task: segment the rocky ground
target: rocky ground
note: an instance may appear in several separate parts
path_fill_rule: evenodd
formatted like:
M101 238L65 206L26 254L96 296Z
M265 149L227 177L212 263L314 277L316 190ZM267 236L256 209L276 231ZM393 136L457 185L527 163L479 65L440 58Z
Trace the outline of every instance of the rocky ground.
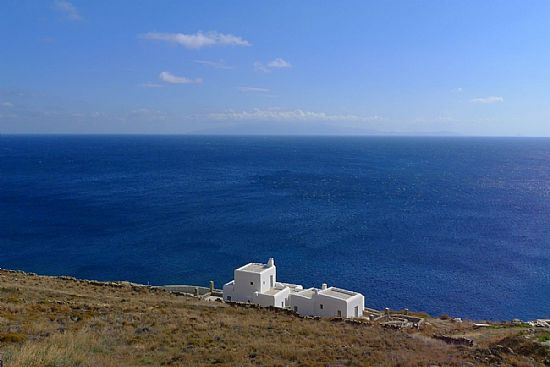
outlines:
M264 309L230 306L220 302L209 302L193 297L177 295L164 290L123 283L106 283L78 280L66 277L47 277L19 272L0 270L0 353L6 367L53 366L57 367L84 366L309 366L550 366L550 328L518 322L477 325L473 322L426 316L420 329L411 328L397 329L383 326L377 321L345 322L341 320L305 319L287 313Z

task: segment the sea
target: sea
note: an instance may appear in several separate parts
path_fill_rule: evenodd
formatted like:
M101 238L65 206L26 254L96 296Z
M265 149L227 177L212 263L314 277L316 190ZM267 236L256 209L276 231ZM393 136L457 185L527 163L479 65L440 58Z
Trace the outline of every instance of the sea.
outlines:
M323 283L364 293L367 307L412 310L477 320L533 319L550 316L550 138L369 137L152 136L0 135L0 268L101 280L126 280L150 285L179 284L207 285L212 279L218 288L232 279L234 269L248 262L264 262L274 257L279 281L319 287Z

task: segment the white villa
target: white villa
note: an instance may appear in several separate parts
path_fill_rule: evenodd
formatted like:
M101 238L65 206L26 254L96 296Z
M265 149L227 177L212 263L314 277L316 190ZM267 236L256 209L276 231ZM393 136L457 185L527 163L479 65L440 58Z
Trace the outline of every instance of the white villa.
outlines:
M290 309L303 316L338 317L349 318L362 316L364 308L364 296L359 293L334 287L328 287L324 283L321 289L313 288L305 289L300 285L276 282L276 267L271 257L266 264L258 263L249 263L239 268L234 271L234 280L224 285L223 290L223 297L225 301L257 304L264 307L274 307Z

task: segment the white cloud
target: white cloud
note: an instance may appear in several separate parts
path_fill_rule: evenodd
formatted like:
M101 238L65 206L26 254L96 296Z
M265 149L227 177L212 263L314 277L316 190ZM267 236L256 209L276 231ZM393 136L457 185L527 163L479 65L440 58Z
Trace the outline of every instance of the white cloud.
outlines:
M6 101L1 103L0 104L3 108L4 107L10 108L14 106L13 103L9 102L10 101Z
M266 66L263 63L259 62L254 62L253 66L255 71L259 71L269 73L271 70Z
M159 74L159 79L167 83L176 84L198 84L202 83L202 79L199 78L195 79L190 79L185 77L179 76L177 76L169 72L165 71L164 71Z
M455 88L450 91L453 93L462 93L464 91L462 87L457 87L459 88Z
M330 114L323 112L318 112L306 111L299 109L292 110L272 109L254 109L246 111L235 111L231 110L217 113L211 113L207 116L210 120L225 121L286 121L290 122L307 121L317 122L324 121L339 121L356 122L381 121L382 117L376 116L342 115L334 114Z
M200 31L194 34L172 33L166 33L152 32L142 35L142 38L149 40L155 40L178 44L189 49L197 49L216 45L227 46L251 46L250 42L238 36L230 34L226 34L215 32L207 32L205 33Z
M199 64L211 67L217 69L233 69L233 67L226 64L225 63L223 60L216 61L200 60L194 60L194 62Z
M70 2L66 0L57 0L55 1L54 2L54 9L62 13L69 19L74 21L78 21L82 19L76 7Z
M270 90L266 88L255 87L245 86L241 86L237 88L240 92L259 92L263 93L265 92L269 92Z
M483 97L475 98L470 100L471 103L480 104L491 104L500 103L504 101L503 97L499 96L489 96L487 97Z
M257 71L266 72L266 73L270 72L274 69L278 69L291 68L292 66L290 63L285 60L281 58L277 58L271 61L270 61L265 64L261 62L257 61L253 64L255 70Z
M292 65L285 60L281 58L277 58L267 63L267 66L270 68L290 68L291 66Z

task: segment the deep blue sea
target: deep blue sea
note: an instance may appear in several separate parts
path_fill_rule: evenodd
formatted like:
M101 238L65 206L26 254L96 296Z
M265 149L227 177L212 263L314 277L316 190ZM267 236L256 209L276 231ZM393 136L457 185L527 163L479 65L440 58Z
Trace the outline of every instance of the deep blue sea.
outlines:
M0 267L105 280L125 280L154 284L206 284L213 279L219 286L232 279L233 269L247 262L275 258L279 280L320 287L321 282L363 292L368 307L403 308L477 319L528 319L550 316L550 139L514 138L304 137L74 136L0 136Z

